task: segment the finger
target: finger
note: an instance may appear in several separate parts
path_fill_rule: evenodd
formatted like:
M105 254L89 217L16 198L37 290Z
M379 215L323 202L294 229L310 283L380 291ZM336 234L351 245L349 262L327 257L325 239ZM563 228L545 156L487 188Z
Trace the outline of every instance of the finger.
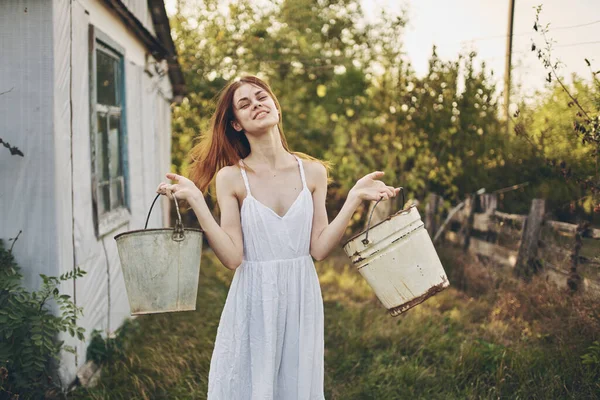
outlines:
M384 174L384 172L382 171L374 171L367 175L369 177L374 180L379 178L383 176Z
M171 185L171 190L172 194L173 194L178 191L179 191L179 185L177 184L173 184L175 185Z
M180 177L179 175L172 173L168 173L167 172L166 177L171 180L179 181Z
M166 185L165 183L161 183L158 188L157 191L158 193L162 194L166 194L165 189L165 185Z

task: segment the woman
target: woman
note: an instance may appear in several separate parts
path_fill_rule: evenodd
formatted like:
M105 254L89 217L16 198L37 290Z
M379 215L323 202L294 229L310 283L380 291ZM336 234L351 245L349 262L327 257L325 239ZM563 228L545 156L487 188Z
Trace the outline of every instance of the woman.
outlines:
M327 170L324 163L303 154L289 152L281 125L281 108L269 86L257 77L246 76L229 84L221 93L209 131L192 151L191 179L171 173L165 175L176 184L161 183L156 192L187 200L194 211L213 251L224 265L235 272L220 320L209 372L208 399L221 400L256 399L311 400L323 399L324 359L323 303L318 279L312 259L323 260L339 242L352 215L362 201L386 199L396 196L399 190L386 185L378 179L384 172L373 172L357 181L337 217L329 224L326 212ZM221 215L220 226L214 219L202 195L218 169L216 176L216 193Z

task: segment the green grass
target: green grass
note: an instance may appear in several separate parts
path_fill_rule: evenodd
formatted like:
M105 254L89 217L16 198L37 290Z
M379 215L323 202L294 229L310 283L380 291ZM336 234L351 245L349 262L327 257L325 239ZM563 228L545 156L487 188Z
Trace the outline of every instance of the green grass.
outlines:
M600 300L586 295L570 296L563 291L536 280L530 283L517 282L507 273L485 266L453 249L443 249L441 256L452 286L401 316L394 319L387 314L361 276L349 266L346 257L339 254L317 265L325 304L325 391L327 400L346 399L558 399L563 398L584 399L600 397L600 364L583 365L581 356L588 353L593 341L600 339ZM143 316L128 325L127 333L117 339L123 351L104 364L102 379L96 388L87 390L80 388L68 397L75 399L202 399L206 398L208 370L219 318L226 296L232 273L223 268L210 252L203 256L197 311Z

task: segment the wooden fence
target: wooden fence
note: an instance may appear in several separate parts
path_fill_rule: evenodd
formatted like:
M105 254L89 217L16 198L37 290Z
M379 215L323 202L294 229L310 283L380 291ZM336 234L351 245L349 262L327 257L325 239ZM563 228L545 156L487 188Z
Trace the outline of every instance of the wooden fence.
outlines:
M517 274L526 275L538 272L562 286L566 284L572 290L589 290L600 292L600 229L593 229L586 223L576 225L546 219L545 201L541 199L533 199L529 215L519 215L503 213L497 210L497 198L495 194L472 195L463 202L452 209L442 224L440 210L442 203L440 196L431 194L426 205L425 225L435 243L446 242L455 244L483 259L491 261L496 264L516 269Z

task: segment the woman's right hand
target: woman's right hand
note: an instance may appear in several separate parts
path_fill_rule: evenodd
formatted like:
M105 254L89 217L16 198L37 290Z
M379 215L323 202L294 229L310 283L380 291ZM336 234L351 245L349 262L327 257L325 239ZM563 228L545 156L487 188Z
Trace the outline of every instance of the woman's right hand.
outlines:
M364 200L375 201L383 199L388 200L396 196L399 192L401 188L395 188L391 186L387 186L383 181L377 180L385 174L381 171L376 171L366 175L357 181L354 187L350 191L348 196L358 198L362 201Z
M172 173L167 173L166 178L174 181L177 183L172 184L161 182L157 189L157 193L165 195L170 199L172 199L174 194L178 200L185 200L189 203L195 199L202 198L203 195L199 188L188 178Z

